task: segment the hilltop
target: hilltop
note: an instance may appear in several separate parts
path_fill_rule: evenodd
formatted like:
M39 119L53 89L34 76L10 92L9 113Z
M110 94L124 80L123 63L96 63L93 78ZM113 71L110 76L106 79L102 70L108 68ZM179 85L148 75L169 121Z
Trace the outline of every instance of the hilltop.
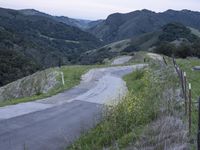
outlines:
M80 29L85 30L93 27L100 23L103 20L90 21L92 20L77 19L71 18L64 16L54 16L38 11L34 9L21 9L23 10L18 10L25 15L30 16L44 16L55 20L56 21L61 22L68 25L80 28Z

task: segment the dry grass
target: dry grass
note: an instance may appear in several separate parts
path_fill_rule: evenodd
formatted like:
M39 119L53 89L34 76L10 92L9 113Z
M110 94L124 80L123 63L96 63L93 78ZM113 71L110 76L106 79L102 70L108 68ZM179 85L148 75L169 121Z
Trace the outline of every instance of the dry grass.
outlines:
M184 101L182 97L181 98L181 93L179 88L177 79L175 76L174 70L172 66L169 66L165 68L162 67L161 69L155 71L155 80L162 83L163 84L162 89L165 89L161 91L163 93L161 97L159 98L161 99L160 104L160 112L158 113L158 117L152 122L146 126L144 130L139 139L126 149L129 150L188 150L190 149L190 145L188 143L188 130L186 124L183 120L184 116L183 107Z
M165 116L160 116L157 120L150 124L148 126L144 131L144 132L140 138L140 139L134 146L127 148L127 150L131 149L140 150L185 150L183 149L188 150L188 145L186 144L188 139L187 136L187 131L183 122L180 118L172 116L167 116L163 115Z

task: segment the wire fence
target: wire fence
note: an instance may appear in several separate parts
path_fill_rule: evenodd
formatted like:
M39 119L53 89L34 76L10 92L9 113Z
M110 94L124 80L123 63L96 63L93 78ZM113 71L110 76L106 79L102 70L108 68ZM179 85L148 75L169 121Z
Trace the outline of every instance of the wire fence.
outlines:
M173 64L179 79L181 87L181 95L183 99L184 97L184 109L186 118L188 118L188 124L189 136L191 136L192 132L192 122L198 122L197 137L197 149L200 150L200 96L197 101L192 101L192 92L193 92L194 95L198 95L199 94L194 92L197 92L194 90L192 91L192 87L191 83L188 82L186 71L185 73L184 70L182 70L176 62L175 58L173 56ZM192 111L196 108L198 112L198 118L192 118ZM190 79L190 81L195 81L194 79ZM195 106L198 105L198 108L193 106ZM191 120L193 119L199 119L197 120Z

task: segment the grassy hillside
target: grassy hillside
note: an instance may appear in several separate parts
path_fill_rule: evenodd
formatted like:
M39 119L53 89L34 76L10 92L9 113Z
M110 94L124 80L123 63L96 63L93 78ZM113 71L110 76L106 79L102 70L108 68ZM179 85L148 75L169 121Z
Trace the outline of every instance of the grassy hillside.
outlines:
M107 59L111 59L117 56L122 55L134 55L134 52L143 51L148 51L152 46L158 42L159 35L161 34L161 31L157 31L157 32L148 33L131 39L128 39L112 43L97 49L91 50L86 52L82 54L80 58L80 62L84 64L100 63L104 63L104 60Z
M110 44L105 46L98 49L91 50L84 53L80 56L79 60L81 64L100 64L104 63L104 59L111 59L119 55L120 55L121 51L126 48L129 44L131 40L129 39L127 40L125 40L113 43Z
M99 63L104 63L105 58L106 59L111 59L114 57L121 55L134 55L134 52L141 51L148 51L160 53L168 56L172 56L184 58L190 56L195 56L200 57L200 52L199 47L200 39L195 33L194 35L194 31L187 27L181 24L177 23L170 23L166 25L165 25L159 30L152 32L143 34L139 36L133 38L120 41L109 44L101 48L100 48L83 53L80 58L80 62L84 64Z
M200 37L200 31L194 28L189 27L192 33L197 36Z

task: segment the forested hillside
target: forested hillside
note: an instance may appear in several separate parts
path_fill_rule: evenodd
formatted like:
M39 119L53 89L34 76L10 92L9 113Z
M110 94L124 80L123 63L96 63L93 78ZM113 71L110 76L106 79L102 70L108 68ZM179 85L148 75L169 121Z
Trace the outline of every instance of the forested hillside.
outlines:
M157 13L149 10L142 10L140 11L138 10L136 11L124 14L119 13L111 14L107 19L95 26L89 29L89 32L108 43L115 41L123 40L129 38L135 37L142 34L150 32L153 32L159 29L163 26L169 23L173 22L177 22L183 24L183 25L192 27L198 29L200 29L200 12L196 12L188 10L177 11L173 10L169 10L161 13Z
M33 72L38 69L41 69L53 66L57 66L60 64L68 64L77 63L77 60L80 54L84 52L95 48L101 45L101 42L96 38L90 34L83 31L75 27L69 26L44 16L31 16L23 15L21 12L13 10L0 8L0 49L1 65L5 66L0 68L0 73L0 86L16 79L20 78Z

